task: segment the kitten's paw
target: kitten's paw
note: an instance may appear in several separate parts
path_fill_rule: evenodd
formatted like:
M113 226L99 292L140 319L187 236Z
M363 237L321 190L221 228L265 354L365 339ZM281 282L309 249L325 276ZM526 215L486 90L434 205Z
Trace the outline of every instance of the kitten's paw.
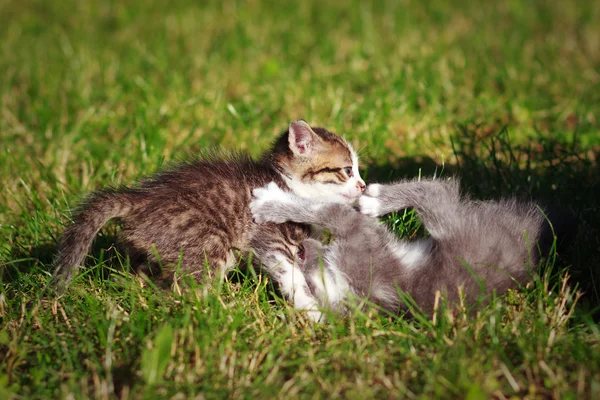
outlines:
M359 198L358 202L359 204L360 212L364 214L372 217L376 217L380 216L381 210L381 203L379 199L370 196L365 194Z
M253 195L254 199L259 201L266 202L289 202L291 199L289 193L282 190L275 182L271 182L265 187L253 189Z
M314 322L324 322L326 318L324 314L319 310L318 303L313 299L309 297L300 296L297 292L294 299L294 307L299 311L305 315L310 320ZM308 290L306 286L304 290Z
M381 192L381 188L382 186L381 184L373 183L375 184L370 184L368 185L366 191L365 189L364 195L366 195L372 197L379 197Z
M274 208L278 205L290 202L290 195L278 187L276 183L272 182L265 187L261 188L257 188L253 190L253 198L249 206L254 220L257 223L265 223L269 222L278 223L282 223L286 221L274 213Z
M310 311L306 311L306 314L309 319L314 322L325 322L325 316L320 311L312 310L308 310Z
M266 223L277 223L277 224L285 222L289 220L285 218L278 214L274 213L273 207L280 203L267 203L257 204L257 201L252 201L250 204L250 209L252 214L253 222L261 224Z
M253 197L253 199L250 203L249 206L252 216L253 222L261 224L263 223L274 222L271 217L271 211L270 213L271 204L266 201L258 199L257 197ZM258 190L264 190L262 189L255 189Z

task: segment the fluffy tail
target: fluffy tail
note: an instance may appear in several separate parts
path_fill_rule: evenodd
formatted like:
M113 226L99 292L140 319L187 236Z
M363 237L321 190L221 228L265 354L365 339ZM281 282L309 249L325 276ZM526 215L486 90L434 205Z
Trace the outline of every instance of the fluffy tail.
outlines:
M133 210L136 204L134 200L135 192L123 192L113 189L108 189L92 193L89 198L80 205L74 215L74 222L63 234L60 241L57 258L55 264L57 268L55 275L54 287L60 292L64 291L70 282L74 273L83 263L85 256L89 252L95 237L99 231L110 219L125 216Z

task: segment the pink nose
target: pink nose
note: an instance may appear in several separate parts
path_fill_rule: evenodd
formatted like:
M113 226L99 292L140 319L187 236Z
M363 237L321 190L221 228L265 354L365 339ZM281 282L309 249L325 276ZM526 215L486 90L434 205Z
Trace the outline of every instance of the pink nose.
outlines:
M357 181L356 186L356 187L360 192L364 192L366 188L366 186L364 182L362 181Z

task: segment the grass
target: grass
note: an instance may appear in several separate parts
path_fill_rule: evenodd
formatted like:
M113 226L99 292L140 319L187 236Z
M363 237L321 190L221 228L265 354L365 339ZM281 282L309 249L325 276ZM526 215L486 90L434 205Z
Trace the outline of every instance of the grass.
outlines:
M597 398L600 394L600 331L597 323L600 300L600 168L600 43L600 2L485 2L353 1L349 2L209 1L204 2L0 0L0 133L2 189L0 199L0 398L172 398L269 397L540 398ZM242 279L204 292L185 278L173 291L162 291L128 274L115 272L116 279L103 279L105 253L98 252L95 266L80 275L64 298L45 296L58 237L69 220L69 210L85 192L113 183L128 183L177 157L214 144L259 155L291 119L301 118L343 134L360 150L364 176L370 181L384 181L403 176L430 175L441 169L461 175L465 187L479 199L511 195L533 197L568 207L580 216L580 233L572 249L542 271L538 280L493 302L475 316L442 314L433 319L390 318L370 312L312 327L274 295L268 278ZM409 215L397 214L388 223L399 235L410 236L419 226ZM98 248L109 248L115 228L107 227L100 236Z

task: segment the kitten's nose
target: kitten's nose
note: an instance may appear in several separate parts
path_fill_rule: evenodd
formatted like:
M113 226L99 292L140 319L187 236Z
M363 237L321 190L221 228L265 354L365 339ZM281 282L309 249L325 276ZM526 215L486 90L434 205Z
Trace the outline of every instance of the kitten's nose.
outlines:
M362 181L357 181L356 186L356 187L360 192L364 192L366 188L366 186L364 182Z

